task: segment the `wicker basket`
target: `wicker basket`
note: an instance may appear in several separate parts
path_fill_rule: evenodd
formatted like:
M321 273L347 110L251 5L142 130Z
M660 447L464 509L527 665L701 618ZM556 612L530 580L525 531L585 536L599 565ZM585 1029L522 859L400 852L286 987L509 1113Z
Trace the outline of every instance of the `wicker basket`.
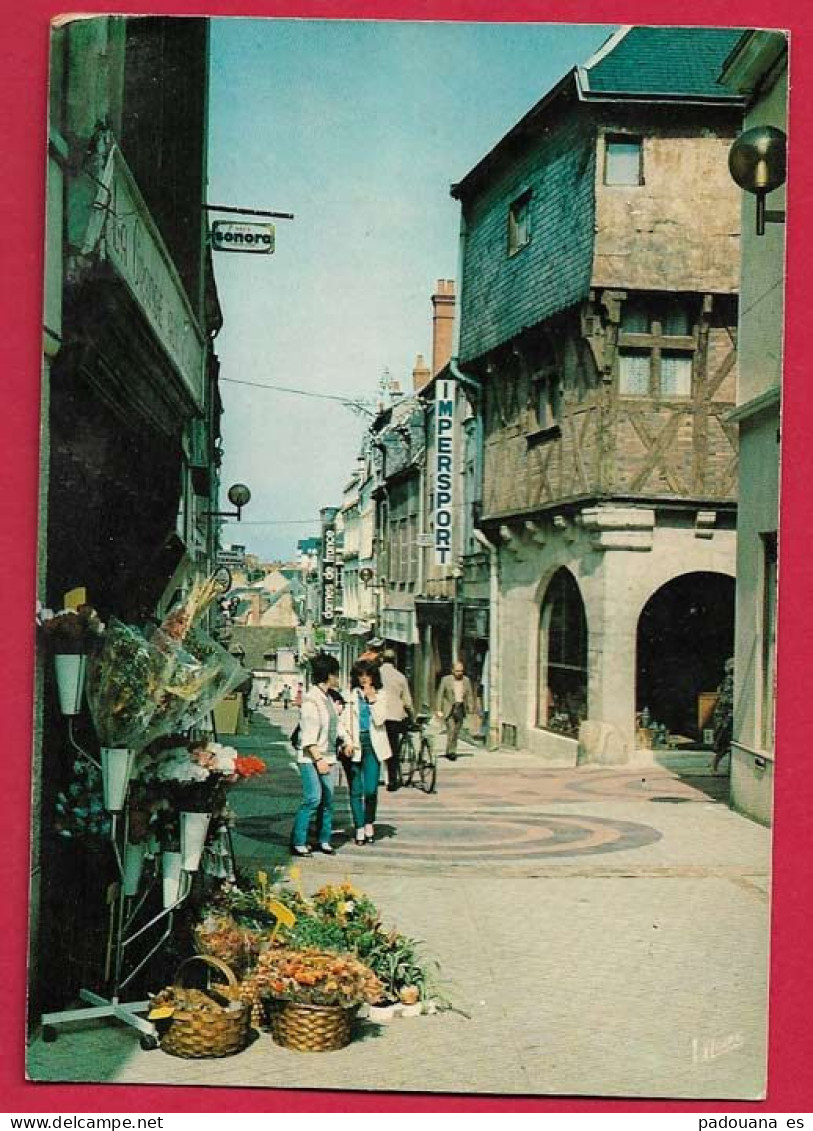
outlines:
M268 1016L272 1037L277 1044L302 1052L316 1052L337 1050L349 1044L352 1038L352 1026L358 1007L314 1005L276 999L270 999L267 1003Z
M242 1051L248 1042L250 1005L239 1000L240 988L232 971L222 960L206 955L195 955L180 964L175 976L175 986L185 988L181 979L183 970L194 962L203 963L225 975L226 985L218 983L217 993L231 1002L231 1007L212 1012L179 1009L174 1012L160 1040L162 1050L172 1055L187 1058L213 1058L229 1056Z

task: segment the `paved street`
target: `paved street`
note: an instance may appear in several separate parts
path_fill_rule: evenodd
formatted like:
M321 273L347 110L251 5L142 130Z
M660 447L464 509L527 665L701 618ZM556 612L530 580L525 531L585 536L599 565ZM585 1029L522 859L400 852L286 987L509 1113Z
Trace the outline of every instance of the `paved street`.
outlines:
M132 1032L114 1026L82 1026L48 1046L36 1041L29 1053L29 1074L36 1079L454 1092L597 1094L755 1099L764 1091L769 831L733 813L720 798L726 782L710 777L707 760L685 756L676 768L540 770L531 756L463 747L457 763L441 759L435 796L410 788L391 794L381 790L377 844L360 848L348 843L349 815L344 789L337 796L336 857L302 861L303 886L310 892L325 881L349 878L371 895L387 922L418 938L440 962L444 988L460 1012L360 1026L357 1038L347 1049L311 1057L279 1048L264 1034L242 1056L198 1063L141 1051ZM253 734L234 743L269 760L271 772L232 793L238 816L234 847L245 870L288 864L288 837L300 790L287 739L296 715L275 709L255 723Z

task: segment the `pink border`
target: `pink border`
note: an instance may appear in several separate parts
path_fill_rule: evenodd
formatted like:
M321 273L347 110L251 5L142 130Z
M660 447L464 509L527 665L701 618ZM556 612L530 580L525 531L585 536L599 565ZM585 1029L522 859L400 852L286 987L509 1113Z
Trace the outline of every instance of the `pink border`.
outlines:
M804 343L811 317L804 301L806 248L813 247L810 181L813 165L810 137L813 64L813 11L801 0L774 0L769 6L750 0L685 0L677 7L638 0L505 0L499 7L499 19L604 23L685 23L782 27L792 29L792 141L789 207L792 237L789 251L781 561L779 729L780 771L777 775L769 1097L765 1104L401 1095L201 1088L30 1084L24 1080L23 1047L28 834L34 579L42 270L48 20L61 9L45 0L19 0L5 12L0 86L4 95L3 205L0 226L0 260L5 266L2 294L6 351L0 454L5 514L0 533L6 628L0 635L0 671L4 676L3 722L6 735L4 778L3 929L0 933L0 983L4 988L4 1055L0 1060L3 1106L7 1112L197 1112L220 1107L231 1112L346 1111L737 1112L748 1113L809 1111L813 1034L813 986L808 955L813 921L809 861L813 856L813 828L805 791L813 684L806 618L813 589L813 556L808 549L805 520L813 519L809 485L813 480L813 448L806 431L813 423L813 397L806 395ZM275 4L244 0L237 10L223 0L201 2L145 0L133 13L302 16L328 18L495 19L492 0L288 0ZM86 0L81 12L111 10L98 0Z

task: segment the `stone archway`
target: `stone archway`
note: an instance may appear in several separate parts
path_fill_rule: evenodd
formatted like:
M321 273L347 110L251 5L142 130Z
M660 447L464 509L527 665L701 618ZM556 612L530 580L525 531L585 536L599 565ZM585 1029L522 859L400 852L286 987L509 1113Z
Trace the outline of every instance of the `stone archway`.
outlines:
M664 584L649 598L638 619L636 647L636 713L647 711L651 720L666 727L670 734L681 736L695 745L703 745L702 695L715 692L723 678L725 661L734 653L735 582L732 577L722 573L699 571L681 575Z
M587 716L588 700L588 629L584 603L577 581L567 568L556 569L546 588L539 615L537 674L537 726L573 738L577 738L580 725Z

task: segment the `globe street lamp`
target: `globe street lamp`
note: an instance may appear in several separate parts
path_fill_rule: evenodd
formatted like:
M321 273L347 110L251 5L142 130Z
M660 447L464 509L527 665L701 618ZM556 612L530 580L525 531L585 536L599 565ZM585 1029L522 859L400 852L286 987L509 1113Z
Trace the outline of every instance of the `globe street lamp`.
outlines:
M732 177L739 187L756 196L756 235L764 235L766 218L770 220L784 220L784 213L767 215L765 205L767 194L782 185L786 178L786 150L787 138L783 131L773 126L763 125L746 130L734 142L729 152L729 169Z
M251 490L244 484L238 483L231 486L228 491L227 497L236 509L234 512L216 511L207 511L203 513L209 516L225 518L241 521L241 514L242 508L251 500Z

